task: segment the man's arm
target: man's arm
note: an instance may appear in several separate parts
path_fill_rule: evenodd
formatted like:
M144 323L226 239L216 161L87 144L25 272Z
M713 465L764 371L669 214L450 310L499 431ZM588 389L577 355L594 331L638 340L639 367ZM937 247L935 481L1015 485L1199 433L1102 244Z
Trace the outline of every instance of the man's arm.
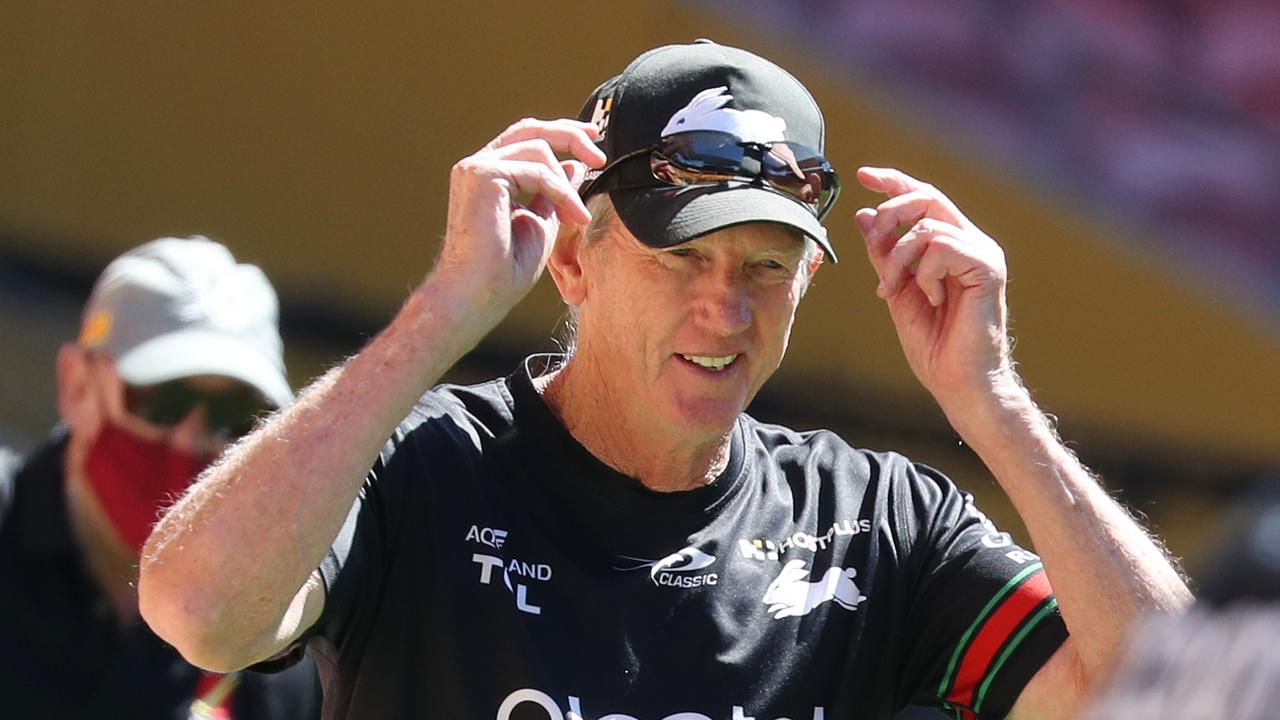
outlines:
M316 570L339 530L378 452L420 395L506 315L539 278L561 225L585 224L590 215L575 192L588 164L598 168L605 158L593 144L595 128L579 121L525 121L515 124L480 151L455 165L451 175L448 222L442 252L428 278L413 292L392 322L360 353L310 386L296 402L228 451L163 517L144 548L139 581L140 610L151 627L197 666L228 672L276 654L318 619L325 598ZM580 161L558 161L555 152L569 152ZM525 206L516 201L520 195L533 197Z
M856 220L881 283L876 293L886 302L908 361L917 377L936 399L960 436L976 451L1003 488L1026 525L1057 596L1060 610L1071 637L1027 685L1015 706L1012 716L1032 719L1072 717L1084 693L1110 670L1123 648L1128 629L1141 612L1177 612L1188 606L1192 596L1162 550L1100 486L1059 439L1047 417L1037 408L1015 372L1009 349L1005 287L1007 275L1003 251L935 188L893 169L862 168L857 176L865 187L890 197L876 208L859 210Z

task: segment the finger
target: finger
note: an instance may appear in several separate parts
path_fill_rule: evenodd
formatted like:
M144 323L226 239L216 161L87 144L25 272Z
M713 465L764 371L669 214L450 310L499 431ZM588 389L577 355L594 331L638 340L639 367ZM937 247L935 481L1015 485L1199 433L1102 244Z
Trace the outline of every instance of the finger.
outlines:
M574 120L564 119L546 121L532 118L527 118L510 126L484 147L488 150L493 150L515 143L533 139L541 139L546 141L555 152L567 152L590 167L597 168L602 167L606 161L604 153L594 142L599 132L595 125Z
M586 176L587 168L583 163L575 160L567 160L560 163L563 171L571 186L576 189L580 188Z
M567 180L568 176L548 141L539 138L530 140L522 141L496 148L488 153L488 157L498 160L511 160L533 162L541 164L562 174Z
M868 189L880 193L884 193L893 196L904 194L924 187L926 183L894 168L888 168L866 166L858 168L856 175L858 182Z
M948 256L949 247L954 238L942 235L935 235L917 264L915 275L915 281L933 307L940 307L947 299L946 280L950 273L950 264Z
M554 170L538 162L508 160L477 162L476 171L478 175L505 180L515 187L519 192L531 195L544 195L554 204L557 216L564 222L584 224L592 218L575 189L570 184L558 164Z
M879 292L881 297L889 297L897 292L919 272L919 264L934 242L941 237L958 238L963 232L960 228L937 220L925 219L917 223L894 244L884 262L882 278L882 287ZM930 288L921 287L929 294Z
M543 196L538 196L528 208L516 208L511 214L511 226L513 238L531 241L529 242L515 242L513 250L519 265L542 267L551 248L551 243L543 240L554 238L557 229L553 210L545 209L551 207L550 202ZM533 207L540 202L547 206L539 210Z
M1002 255L993 255L985 251L983 246L971 242L963 235L952 232L944 227L937 227L926 251L917 264L915 279L935 307L946 301L948 284L954 283L953 287L966 288L976 288L986 285L992 287L1002 286L1007 276Z
M876 235L889 234L899 227L909 227L926 218L931 218L958 225L963 225L962 218L957 216L949 205L943 202L939 195L931 189L917 190L891 198L877 206L875 221L871 232Z
M548 221L557 215L555 204L545 195L539 194L528 203L527 210L538 217Z
M896 238L891 235L876 236L871 233L877 212L871 208L862 208L855 213L855 223L863 237L869 259L879 279L883 281L883 268L888 254Z
M977 228L949 197L932 185L893 168L861 167L857 174L859 182L869 189L889 195L891 199L881 204L880 209L902 197L922 197L929 199L922 217L927 215L966 228ZM915 221L908 217L906 222L899 221L898 225L907 225ZM910 201L903 201L905 205L911 206Z
M877 211L871 208L861 208L855 214L855 224L865 239L869 231L873 227Z
M928 241L931 234L926 228L914 227L893 243L881 266L881 283L876 292L880 297L887 298L898 292L909 280L914 271L914 267L927 248Z

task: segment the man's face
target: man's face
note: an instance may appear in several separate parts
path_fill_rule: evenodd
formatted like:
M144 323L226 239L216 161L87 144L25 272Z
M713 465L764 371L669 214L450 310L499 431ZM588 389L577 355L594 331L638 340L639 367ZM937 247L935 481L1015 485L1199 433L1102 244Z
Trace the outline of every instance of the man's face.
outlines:
M632 421L650 421L675 433L725 431L783 360L795 312L805 285L805 244L796 232L775 223L755 223L731 227L677 246L661 249L644 246L617 221L613 229L583 253L583 276L588 290L579 310L578 358L595 364L605 383L601 400L630 413Z
M150 387L130 387L120 379L111 360L67 345L59 355L60 405L71 432L66 457L70 496L79 529L88 533L86 542L97 544L101 552L123 560L135 558L159 507L182 493L204 465L221 453L232 436L215 428L233 420L232 427L247 427L260 394L237 381L217 376L198 376ZM243 423L229 411L242 408L247 414Z
M90 361L93 365L92 374L101 419L108 421L140 439L165 443L172 449L192 455L211 457L219 455L233 438L212 428L208 421L206 404L197 402L188 408L172 413L173 402L169 402L170 417L159 420L152 416L154 407L165 402L165 395L157 397L153 387L130 387L119 377L110 361L94 356ZM211 398L257 392L238 381L220 376L205 375L183 378L173 383L189 390L189 400L195 400L202 395ZM247 421L253 412L246 411Z

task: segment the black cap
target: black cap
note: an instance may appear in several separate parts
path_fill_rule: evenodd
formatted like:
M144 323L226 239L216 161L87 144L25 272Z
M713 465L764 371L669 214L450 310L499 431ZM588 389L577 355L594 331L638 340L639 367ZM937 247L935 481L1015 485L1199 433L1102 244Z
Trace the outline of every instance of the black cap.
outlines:
M752 53L700 39L693 44L665 46L648 51L634 60L622 73L599 86L583 106L578 119L596 124L602 132L598 142L610 163L626 155L654 146L663 135L695 127L692 110L707 110L699 116L726 115L714 121L736 120L727 116L752 110L749 126L774 134L784 133L784 139L824 152L824 122L820 109L808 90L786 70ZM653 178L646 162L626 167L626 162L608 171L630 175L608 192L619 217L631 233L650 247L668 247L729 226L752 222L773 222L791 227L816 241L834 263L836 258L825 229L809 206L785 194L755 185L669 186ZM592 182L599 172L589 173L585 182Z

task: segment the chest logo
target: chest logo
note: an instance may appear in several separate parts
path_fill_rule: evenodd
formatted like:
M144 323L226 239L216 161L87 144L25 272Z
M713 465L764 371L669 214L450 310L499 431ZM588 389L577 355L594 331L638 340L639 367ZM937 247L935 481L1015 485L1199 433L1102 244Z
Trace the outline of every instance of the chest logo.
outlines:
M762 600L776 619L806 615L825 602L831 601L848 610L853 610L866 598L854 582L857 572L854 568L829 567L816 582L809 582L810 573L803 560L792 560L787 562L779 574L768 586Z
M699 549L695 546L689 546L658 560L648 560L644 558L625 556L620 557L627 565L615 565L615 569L623 571L648 569L651 580L657 585L666 587L685 588L700 587L718 584L718 575L713 572L707 573L701 572L712 567L716 561L716 557Z

